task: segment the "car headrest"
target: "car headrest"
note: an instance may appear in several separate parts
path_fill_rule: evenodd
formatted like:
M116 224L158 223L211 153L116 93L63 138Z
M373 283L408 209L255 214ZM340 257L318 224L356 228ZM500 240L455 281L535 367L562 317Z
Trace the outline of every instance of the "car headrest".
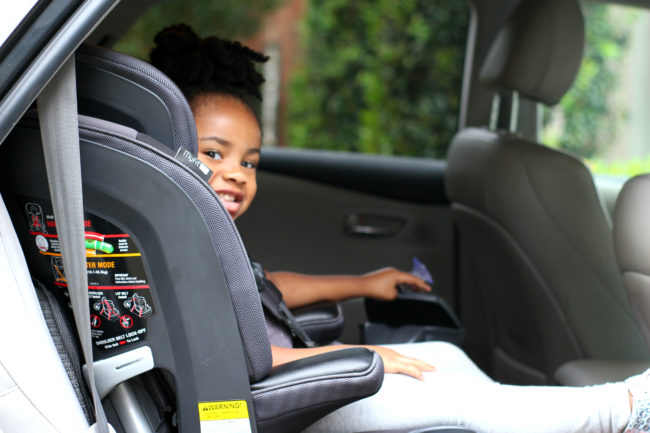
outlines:
M581 63L584 46L584 20L578 3L574 0L522 0L497 35L481 68L480 77L481 82L500 91L507 92L517 91L522 95L535 101L551 105L556 104L571 86Z
M650 275L650 232L648 228L648 218L650 214L650 202L647 198L650 193L650 174L645 174L633 177L627 181L619 194L616 204L613 230L615 247L618 263L622 273L628 272L643 275Z
M181 146L196 154L197 150L197 135L193 116L188 103L179 89L167 76L148 63L121 53L86 44L80 47L76 53L76 65L78 104L79 113L130 127L155 139L175 151Z

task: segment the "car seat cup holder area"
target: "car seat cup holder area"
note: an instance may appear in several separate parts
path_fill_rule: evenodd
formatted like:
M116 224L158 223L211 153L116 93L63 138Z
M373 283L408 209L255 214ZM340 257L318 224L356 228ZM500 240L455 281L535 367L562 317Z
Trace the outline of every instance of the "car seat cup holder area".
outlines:
M368 321L361 324L361 336L363 344L395 344L431 341L446 341L460 346L463 340L464 330L459 319L447 302L439 296L427 293L420 293L408 291L402 291L395 300L389 302L371 299L364 300Z

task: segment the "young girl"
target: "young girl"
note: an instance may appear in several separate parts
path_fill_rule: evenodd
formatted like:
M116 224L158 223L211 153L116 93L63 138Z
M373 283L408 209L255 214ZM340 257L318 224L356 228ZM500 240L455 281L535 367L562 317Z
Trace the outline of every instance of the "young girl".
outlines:
M519 387L495 383L474 365L460 349L443 341L389 346L368 346L382 357L385 370L387 374L381 389L376 395L348 405L323 418L309 428L309 432L345 432L377 429L453 425L463 426L483 433L528 432L579 432L628 433L650 431L650 374L635 376L624 382L581 388L557 387ZM155 38L156 46L151 53L151 62L175 81L188 100L195 117L199 142L199 158L212 169L211 185L232 217L236 219L248 209L256 193L256 168L260 158L261 130L254 107L261 98L259 87L264 80L255 68L255 62L264 62L266 57L239 44L212 37L201 39L186 25L178 25L163 30ZM423 291L431 290L426 284L412 275L393 269L384 269L360 276L339 276L319 277L281 272L267 273L267 277L277 285L289 307L295 307L326 299L341 300L356 296L369 296L388 300L396 297L398 284L409 284ZM339 345L300 349L275 345L272 340L273 366L349 346Z

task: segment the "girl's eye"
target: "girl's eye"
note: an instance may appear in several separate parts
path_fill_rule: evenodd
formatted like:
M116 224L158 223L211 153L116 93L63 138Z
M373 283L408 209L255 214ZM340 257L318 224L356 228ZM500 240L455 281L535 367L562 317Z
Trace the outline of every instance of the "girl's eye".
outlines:
M204 154L210 158L216 160L220 160L223 158L221 154L217 151L205 151Z
M257 167L257 163L252 161L244 161L240 164L244 167L247 168L254 169Z

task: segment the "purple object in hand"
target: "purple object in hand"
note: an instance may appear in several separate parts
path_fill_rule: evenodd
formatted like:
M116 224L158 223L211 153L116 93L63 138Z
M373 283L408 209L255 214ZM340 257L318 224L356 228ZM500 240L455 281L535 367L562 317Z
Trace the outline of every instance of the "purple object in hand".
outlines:
M413 267L410 273L415 276L421 279L428 284L432 285L434 281L433 278L428 270L425 265L421 262L415 257L413 257Z

